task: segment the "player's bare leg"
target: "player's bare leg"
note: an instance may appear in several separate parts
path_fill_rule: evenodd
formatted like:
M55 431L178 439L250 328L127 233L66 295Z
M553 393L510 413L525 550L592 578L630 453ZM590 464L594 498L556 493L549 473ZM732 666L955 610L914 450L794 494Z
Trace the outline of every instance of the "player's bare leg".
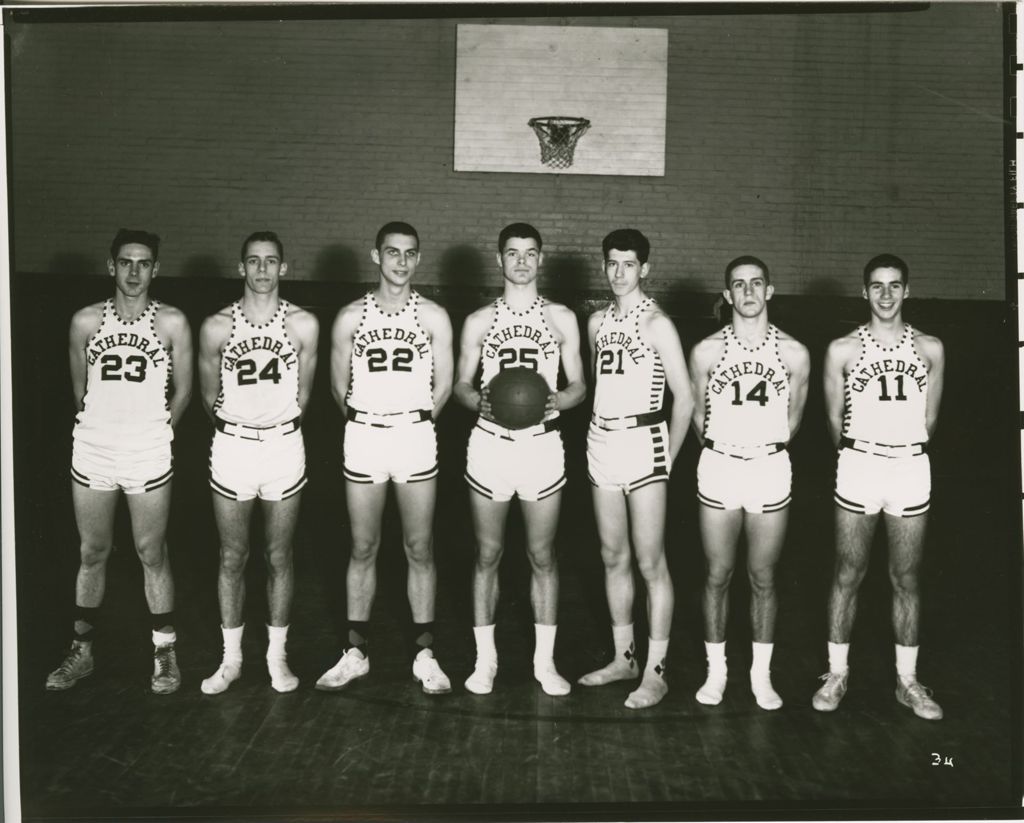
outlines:
M216 672L201 683L201 690L207 694L220 694L240 677L242 661L241 643L243 630L242 615L246 591L244 574L249 552L249 532L251 516L256 500L236 501L213 492L213 510L220 538L220 563L218 577L218 592L224 648L222 662Z
M477 694L487 694L491 692L497 669L497 654L494 639L494 619L499 593L498 570L504 547L504 536L510 501L493 501L474 491L470 490L470 504L477 544L473 581L474 633L476 644L476 659L474 671L465 682L466 689Z
M632 538L639 570L647 589L648 622L650 629L648 657L640 686L628 695L625 705L629 708L645 708L658 704L667 693L668 687L664 678L667 649L674 605L674 592L665 556L664 541L664 527L666 511L667 483L655 483L632 492L628 497Z
M727 682L727 666L725 652L725 636L728 611L729 589L736 560L737 544L744 517L743 509L721 510L703 505L699 506L699 520L707 571L702 600L708 668L706 681L697 692L696 699L704 705L716 705L721 702Z
M403 530L403 542L408 565L407 591L414 627L416 654L413 664L413 674L427 694L443 694L451 691L450 682L435 659L432 647L437 579L433 548L433 521L436 499L436 479L413 483L396 483L395 489Z
M531 600L535 621L536 642L533 661L534 676L547 695L562 696L570 693L571 685L556 670L553 658L557 619L559 581L554 546L560 508L561 491L542 500L536 501L521 501L525 526L527 551L531 567Z
M269 617L268 632L269 640L266 655L266 662L272 686L277 692L290 692L297 688L299 681L287 665L286 642L294 589L293 542L301 501L301 492L284 500L276 501L262 501L265 539L265 561L267 577L266 589Z
M61 664L47 676L46 689L56 691L71 688L78 680L91 674L94 667L92 640L95 621L84 618L97 613L105 592L106 567L112 548L114 519L119 492L93 490L72 481L72 497L76 522L80 538L80 564L76 580L76 616L74 624L74 637L69 650Z
M751 588L751 604L750 608L753 640L753 663L750 674L751 689L759 706L767 710L780 709L784 702L771 685L770 667L777 610L777 600L775 584L775 569L782 552L788 519L788 508L778 512L758 514L746 513L745 526L748 549L747 570Z
M626 679L635 679L639 674L635 653L632 612L635 594L629 533L629 514L625 496L621 491L592 487L592 494L604 568L604 582L611 620L615 653L611 662L605 666L582 676L578 681L581 685L595 686Z
M932 699L930 690L917 681L916 670L919 642L920 602L919 577L928 514L905 518L885 514L884 519L887 531L889 548L889 575L893 590L892 616L896 647L896 661L898 681L897 698L900 703L912 709L916 715L925 719L942 719L942 708Z
M812 706L819 711L835 711L846 692L849 673L848 666L849 641L857 608L857 593L867 571L872 537L878 521L878 514L857 514L836 505L836 559L828 606L829 632L828 652L829 672L821 678L824 682L812 699Z
M126 495L136 551L143 567L145 594L152 620L152 639L154 647L153 674L151 680L151 690L159 694L171 694L180 687L180 673L176 659L174 620L174 585L166 538L166 533L171 497L171 483L157 489L139 494Z

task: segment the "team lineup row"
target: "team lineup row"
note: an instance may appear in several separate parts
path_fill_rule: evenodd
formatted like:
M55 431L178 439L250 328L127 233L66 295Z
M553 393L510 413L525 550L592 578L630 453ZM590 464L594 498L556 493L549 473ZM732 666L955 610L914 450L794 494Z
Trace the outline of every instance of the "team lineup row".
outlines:
M572 688L554 663L559 580L553 544L566 472L557 416L587 398L576 315L537 292L544 247L538 230L525 222L507 225L498 236L496 259L504 294L466 317L456 360L446 311L411 288L420 259L419 236L411 224L396 222L381 227L369 256L379 271L377 286L339 311L331 331L330 388L345 417L343 466L352 545L346 576L347 634L340 659L315 682L316 689L335 692L369 673L370 614L376 587L375 567L388 484L393 484L402 524L412 621L408 633L413 675L428 695L452 691L433 650L436 579L432 540L438 466L434 421L450 397L478 415L467 446L466 474L477 548L472 587L476 661L464 688L478 695L492 692L498 667L494 620L507 514L517 496L525 523L535 629L534 676L547 695L568 695ZM753 256L737 257L726 266L724 296L732 321L694 346L687 363L674 323L642 289L650 271L650 241L636 229L617 229L602 241L603 267L613 299L587 319L594 408L587 436L587 457L615 651L609 664L578 679L583 686L640 680L624 703L635 710L655 705L668 693L664 670L675 596L664 553L667 481L689 427L703 444L697 468L700 529L707 571L703 593L707 677L695 698L706 706L721 703L726 685L727 596L741 533L746 533L753 643L749 685L762 710L783 706L769 676L777 605L773 574L785 539L792 477L787 445L801 424L810 367L808 349L767 319L774 288L767 264ZM160 695L178 690L173 584L165 539L171 491L173 430L192 397L193 337L183 312L149 297L158 268L159 238L149 232L121 229L109 248L114 297L76 312L69 329L72 385L77 408L71 471L74 510L81 541L72 644L61 665L47 677L46 689L65 690L93 671L93 646L119 493L125 494L144 578L154 649L151 689ZM835 489L836 561L828 607L829 669L811 703L820 711L835 711L847 689L849 640L870 546L881 513L888 536L898 701L925 719L940 719L943 711L916 677L920 599L918 581L930 495L929 440L937 421L943 374L943 344L902 321L910 271L903 259L883 253L863 267L868 322L829 345L823 370L829 430L839 454ZM209 474L221 552L217 585L223 640L222 663L200 686L204 694L222 694L241 676L244 585L251 515L258 499L264 521L268 610L267 667L274 690L292 692L300 683L287 664L286 644L293 589L292 544L306 472L301 423L315 372L319 328L315 316L279 297L280 279L287 274L283 245L274 232L256 232L241 245L242 297L205 320L199 332L198 373L202 402L214 425ZM513 366L537 371L550 392L541 422L516 430L502 425L487 390L496 375ZM633 628L634 557L647 593L648 656L642 671L636 658Z

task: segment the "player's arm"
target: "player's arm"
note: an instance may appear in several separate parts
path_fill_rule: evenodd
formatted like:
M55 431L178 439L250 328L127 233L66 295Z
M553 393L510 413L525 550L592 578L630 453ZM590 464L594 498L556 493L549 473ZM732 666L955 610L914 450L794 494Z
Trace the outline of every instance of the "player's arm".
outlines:
M300 410L300 418L305 414L311 394L318 354L319 322L315 315L303 308L290 313L286 318L286 329L291 339L298 342L298 403Z
M851 345L860 346L855 338L844 337L831 342L826 353L824 365L824 395L829 432L835 446L838 447L841 435L845 408L845 370L851 355Z
M604 313L604 309L599 309L591 314L588 319L587 330L587 334L590 351L590 373L593 383L596 389L597 371L597 349L596 338L602 319Z
M920 352L924 355L924 359L928 366L928 390L925 414L926 429L930 439L932 437L937 426L939 409L944 383L944 347L941 341L936 337L928 335L921 335L914 341Z
M668 429L670 466L673 464L683 444L694 410L694 395L681 342L674 324L670 318L660 311L652 313L642 330L645 338L660 357L665 373L667 385L673 396L672 411Z
M162 306L158 318L162 332L161 337L167 342L171 360L172 393L168 403L172 427L176 426L184 413L192 396L193 378L193 344L190 326L184 313L174 307Z
M331 386L332 394L343 415L347 412L346 400L350 384L352 355L354 347L354 334L358 326L361 310L361 300L342 308L336 317L332 327L331 342Z
M689 377L691 384L694 401L691 423L693 429L700 443L704 443L705 408L704 399L706 395L711 370L718 357L721 347L712 337L704 339L696 344L691 352L689 364Z
M198 365L201 397L204 409L210 418L214 418L214 407L221 390L220 370L222 350L230 335L231 325L230 315L222 312L208 317L202 325L200 331Z
M98 329L102 320L102 315L96 306L88 306L76 312L72 317L69 333L69 357L72 388L76 411L81 411L84 407L84 398L87 386L87 366L86 349L89 339Z
M491 321L492 308L488 306L474 312L466 318L460 338L460 349L456 367L455 381L453 387L453 394L460 404L471 411L477 412L486 417L490 416L489 404L486 399L486 387L481 391L477 391L473 385L480 362L484 337Z
M430 303L425 305L422 320L431 340L433 359L433 416L435 420L452 393L454 367L453 356L453 334L450 320L446 311L438 304Z
M807 348L797 340L790 338L781 340L780 353L789 374L790 396L788 414L789 440L791 441L796 434L801 424L807 398L810 367L810 357Z
M550 306L550 315L554 326L561 340L560 345L561 364L568 382L564 389L549 395L546 411L556 410L561 411L575 407L585 398L587 390L581 353L578 322L575 313L565 306Z

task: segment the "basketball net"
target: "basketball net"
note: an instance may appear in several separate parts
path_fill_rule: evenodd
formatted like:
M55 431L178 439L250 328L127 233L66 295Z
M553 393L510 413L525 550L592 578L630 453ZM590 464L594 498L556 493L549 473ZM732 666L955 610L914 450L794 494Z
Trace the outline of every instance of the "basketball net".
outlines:
M541 161L544 165L554 168L567 168L573 165L575 145L591 125L589 120L579 117L565 117L551 116L531 118L527 123L535 132L540 143Z

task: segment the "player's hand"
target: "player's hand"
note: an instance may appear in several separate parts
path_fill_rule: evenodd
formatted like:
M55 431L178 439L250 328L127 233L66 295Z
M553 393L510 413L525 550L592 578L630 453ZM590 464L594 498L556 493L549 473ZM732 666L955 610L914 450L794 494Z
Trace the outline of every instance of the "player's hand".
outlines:
M555 411L559 411L558 392L549 394L545 408L545 415Z
M489 398L489 388L485 386L480 389L480 398L478 404L478 411L481 416L489 420L493 420Z

